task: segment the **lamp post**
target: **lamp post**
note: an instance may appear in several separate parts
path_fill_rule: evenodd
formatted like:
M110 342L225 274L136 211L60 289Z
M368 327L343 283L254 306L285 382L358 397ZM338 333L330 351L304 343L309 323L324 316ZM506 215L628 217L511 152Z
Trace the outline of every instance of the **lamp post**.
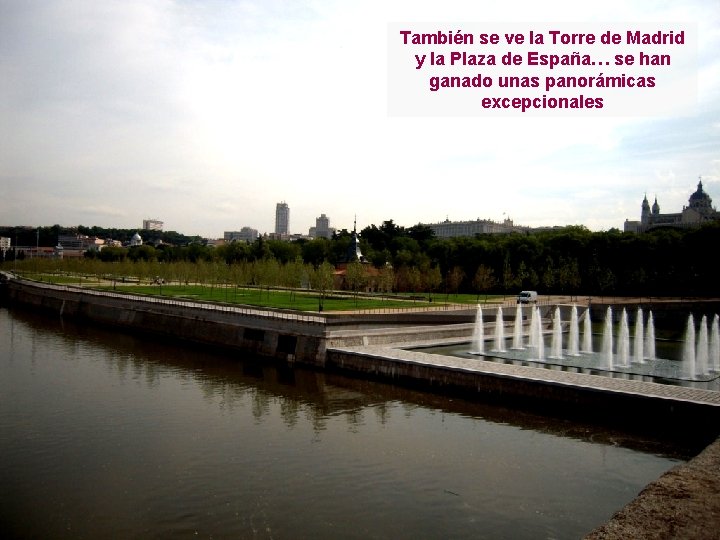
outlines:
M35 264L35 277L36 279L40 279L39 270L39 239L40 229L39 226L36 232L36 241Z

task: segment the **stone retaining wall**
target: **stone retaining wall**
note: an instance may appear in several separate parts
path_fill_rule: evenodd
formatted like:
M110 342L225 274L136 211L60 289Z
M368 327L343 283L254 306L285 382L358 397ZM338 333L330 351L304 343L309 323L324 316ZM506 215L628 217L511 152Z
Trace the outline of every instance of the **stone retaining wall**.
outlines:
M128 298L121 295L93 294L89 291L63 287L56 287L13 280L7 284L8 300L28 306L100 323L174 338L230 348L267 357L293 362L298 361L309 364L315 364L324 359L324 326L307 318L299 317L295 318L283 313L262 316L262 310L253 315L251 309L246 313L219 306L136 298Z

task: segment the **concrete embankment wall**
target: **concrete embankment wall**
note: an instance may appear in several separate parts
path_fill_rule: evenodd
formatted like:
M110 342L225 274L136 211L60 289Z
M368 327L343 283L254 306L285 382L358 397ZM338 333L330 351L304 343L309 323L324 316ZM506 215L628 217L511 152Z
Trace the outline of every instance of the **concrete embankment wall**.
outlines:
M119 294L15 279L10 279L4 287L11 302L104 324L196 342L225 347L260 356L315 366L324 366L327 347L416 342L419 338L439 340L456 339L460 341L469 339L472 332L472 323L457 324L458 320L468 320L465 314L431 313L348 314L328 316L218 304L205 304L197 302ZM390 327L376 328L380 322L386 323Z
M60 286L55 286L18 280L12 280L5 285L9 302L54 312L64 316L69 316L109 325L185 340L230 348L270 358L314 364L324 357L324 326L310 317L279 312L266 316L259 310L243 310L226 306L212 305L102 293Z

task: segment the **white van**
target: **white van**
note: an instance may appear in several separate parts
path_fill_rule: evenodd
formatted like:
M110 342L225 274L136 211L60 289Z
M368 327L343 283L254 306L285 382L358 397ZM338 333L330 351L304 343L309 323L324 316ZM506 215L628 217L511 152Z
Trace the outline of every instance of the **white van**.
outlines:
M537 291L521 291L517 296L517 304L528 303L537 303Z

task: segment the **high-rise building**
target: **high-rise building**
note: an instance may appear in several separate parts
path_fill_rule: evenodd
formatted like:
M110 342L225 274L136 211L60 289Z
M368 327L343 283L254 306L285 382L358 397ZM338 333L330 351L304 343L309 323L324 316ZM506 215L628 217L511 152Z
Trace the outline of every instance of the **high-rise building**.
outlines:
M275 226L275 234L280 235L289 235L289 207L285 201L277 203L276 207Z
M326 238L330 239L335 231L335 228L329 227L329 218L323 213L320 217L316 218L316 226L310 228L309 235L314 238Z
M142 230L153 230L162 231L164 223L161 221L154 219L143 219Z

